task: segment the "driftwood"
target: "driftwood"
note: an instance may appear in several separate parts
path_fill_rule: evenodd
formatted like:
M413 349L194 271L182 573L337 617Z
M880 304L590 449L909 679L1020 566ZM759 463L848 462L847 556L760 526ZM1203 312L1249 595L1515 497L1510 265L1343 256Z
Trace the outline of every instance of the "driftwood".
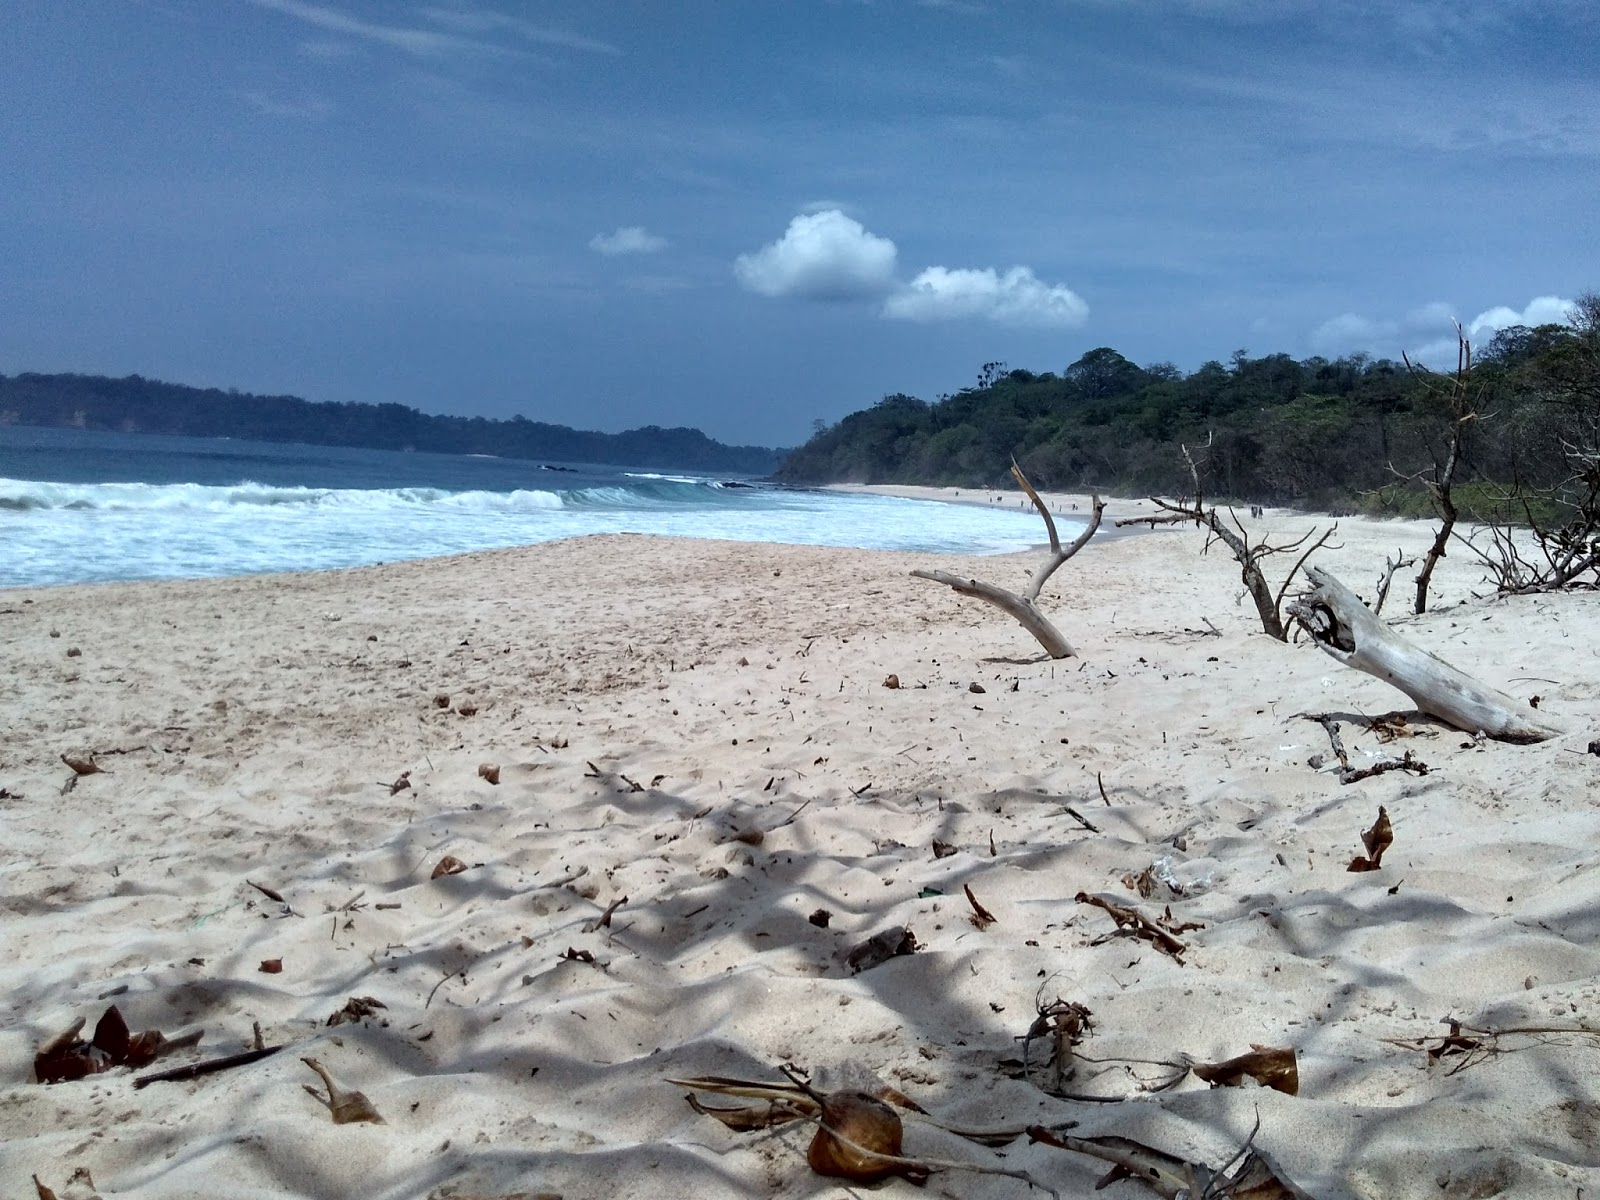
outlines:
M1059 659L1076 656L1073 647L1037 606L1037 598L1049 577L1088 542L1098 530L1105 505L1098 495L1093 497L1091 518L1085 530L1068 547L1062 548L1052 515L1019 467L1013 461L1011 474L1042 515L1049 538L1051 557L1036 570L1022 593L1016 593L993 584L943 571L913 570L911 575L946 585L960 594L978 598L1001 609L1013 617L1036 639L1051 658Z
M1320 648L1344 665L1377 677L1404 692L1423 711L1465 732L1518 743L1543 741L1560 733L1556 728L1532 719L1524 705L1512 697L1481 684L1435 656L1405 640L1373 614L1357 596L1324 569L1310 565L1304 569L1314 589L1296 602L1290 612Z

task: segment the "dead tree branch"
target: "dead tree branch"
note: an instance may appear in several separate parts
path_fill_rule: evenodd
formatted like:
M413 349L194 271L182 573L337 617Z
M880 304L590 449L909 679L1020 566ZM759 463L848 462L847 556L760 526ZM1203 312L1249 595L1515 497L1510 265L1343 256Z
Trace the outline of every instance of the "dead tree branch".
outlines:
M1085 529L1070 545L1062 547L1051 512L1014 461L1011 474L1042 516L1048 533L1051 556L1034 571L1025 589L1020 594L983 581L936 570L913 570L911 575L948 586L960 594L974 597L1000 608L1022 624L1052 658L1075 657L1073 647L1037 606L1037 599L1050 576L1092 539L1100 526L1105 505L1099 496L1093 497L1091 518Z
M1452 417L1451 438L1445 461L1442 465L1435 460L1432 478L1423 480L1442 521L1416 580L1415 612L1420 615L1426 611L1428 590L1434 569L1439 559L1443 558L1459 514L1452 497L1452 486L1461 463L1468 425L1479 418L1475 398L1470 392L1471 345L1457 321L1458 349L1458 365L1451 384L1445 389ZM1407 366L1414 376L1423 377L1426 373L1403 355Z
M1205 509L1199 468L1187 445L1180 447L1194 483L1193 502L1176 503L1152 497L1152 501L1168 515L1118 520L1118 525L1192 522L1207 530L1206 551L1214 540L1224 544L1240 566L1242 583L1254 602L1264 633L1280 641L1288 641L1282 615L1283 600L1293 580L1313 553L1324 546L1337 530L1337 522L1318 537L1316 527L1290 543L1278 544L1254 540L1230 508L1228 515L1232 528L1223 520L1216 507ZM1304 546L1304 550L1274 593L1261 567L1262 560L1276 554L1292 553Z

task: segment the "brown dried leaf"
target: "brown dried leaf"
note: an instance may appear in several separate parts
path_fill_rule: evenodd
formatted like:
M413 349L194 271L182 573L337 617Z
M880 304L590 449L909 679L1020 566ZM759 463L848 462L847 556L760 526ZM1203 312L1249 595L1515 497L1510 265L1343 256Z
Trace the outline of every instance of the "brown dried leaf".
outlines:
M977 899L969 886L963 884L963 889L973 911L969 919L974 927L981 931L986 929L997 920Z
M498 785L500 781L500 768L498 764L484 763L477 768L477 774L491 785Z
M283 962L281 958L262 960L259 965L258 971L262 973L277 974L282 972L283 968Z
M93 1037L87 1042L79 1036L86 1021L80 1020L71 1028L52 1038L38 1049L34 1062L35 1079L42 1084L77 1080L120 1066L142 1067L158 1057L167 1040L159 1031L151 1030L132 1035L116 1005L106 1008L96 1027Z
M345 1091L336 1087L328 1073L316 1059L303 1057L302 1061L321 1078L329 1094L325 1100L317 1090L309 1085L303 1085L305 1090L329 1109L333 1122L339 1124L366 1122L373 1123L385 1123L384 1119L364 1094L358 1091Z
M1191 1069L1195 1076L1215 1087L1238 1087L1248 1077L1258 1084L1291 1095L1297 1095L1299 1090L1297 1055L1293 1048L1275 1048L1253 1045L1251 1052L1221 1062L1210 1064L1195 1064Z
M856 973L873 968L897 956L914 953L919 947L913 932L904 926L891 926L856 946L846 955L845 962Z
M81 754L77 753L64 753L60 755L61 760L79 776L102 773L103 769L95 761L92 753Z
M326 1022L329 1027L347 1023L358 1023L373 1015L378 1009L386 1009L387 1005L371 996L360 997L352 996L341 1009L331 1015Z
M914 1183L923 1183L929 1175L928 1168L885 1160L884 1156L901 1157L903 1128L900 1118L888 1104L864 1092L836 1092L821 1097L821 1124L808 1149L807 1162L817 1174L862 1183L871 1183L894 1176L902 1176Z
M691 1093L685 1097L691 1108L699 1114L713 1117L735 1132L746 1132L774 1127L807 1117L810 1112L784 1100L773 1100L766 1105L729 1108L706 1106Z
M446 855L438 863L431 872L430 879L436 879L442 876L459 874L467 870L469 865L453 855Z
M1381 859L1385 851L1393 842L1392 826L1385 808L1380 805L1377 819L1372 827L1362 833L1362 840L1374 869L1381 867Z
M891 673L884 679L882 687L892 690L898 690L901 686L899 678L897 674Z
M932 849L935 859L941 859L957 854L959 847L935 838L932 843Z
M43 1183L36 1174L32 1177L36 1190L38 1200L101 1200L96 1190L92 1175L87 1167L79 1167L74 1170L62 1192L58 1193Z
M389 785L389 794L393 796L404 790L412 789L412 785L409 779L410 771L402 773L394 782Z

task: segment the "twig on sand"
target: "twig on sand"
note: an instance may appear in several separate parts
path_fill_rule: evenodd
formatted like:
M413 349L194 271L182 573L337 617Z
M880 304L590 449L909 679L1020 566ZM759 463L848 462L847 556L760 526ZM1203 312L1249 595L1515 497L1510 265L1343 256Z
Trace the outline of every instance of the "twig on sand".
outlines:
M204 1061L186 1066L152 1073L134 1078L133 1083L134 1088L142 1088L154 1082L184 1081L254 1062L277 1053L286 1047L280 1044Z

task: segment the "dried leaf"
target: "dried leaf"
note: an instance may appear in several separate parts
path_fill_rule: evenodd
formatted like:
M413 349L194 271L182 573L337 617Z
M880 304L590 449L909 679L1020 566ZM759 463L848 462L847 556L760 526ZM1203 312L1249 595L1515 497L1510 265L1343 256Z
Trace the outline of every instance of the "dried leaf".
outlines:
M935 838L932 843L932 849L935 859L940 859L951 856L957 853L959 848L952 844Z
M259 965L258 971L262 973L277 974L282 972L283 968L283 962L281 958L262 960Z
M919 947L913 932L904 926L893 926L873 936L850 950L844 960L854 973L873 968L897 956L914 953Z
M1195 1076L1215 1087L1238 1087L1248 1077L1258 1084L1290 1095L1297 1095L1299 1090L1297 1056L1294 1048L1273 1048L1253 1045L1251 1052L1215 1064L1195 1064L1191 1069Z
M1189 948L1178 937L1130 907L1122 905L1104 896L1093 896L1081 892L1076 894L1075 901L1100 908L1113 918L1119 932L1130 932L1170 955L1181 964L1183 953Z
M268 898L278 903L284 903L284 896L277 890L247 879L244 881L250 886L255 889Z
M92 753L83 754L77 753L62 753L60 759L79 776L102 773L103 769L95 761Z
M71 1028L52 1038L38 1049L34 1062L35 1079L42 1084L77 1080L120 1066L138 1067L149 1063L159 1056L168 1039L155 1029L132 1035L116 1005L106 1008L96 1027L93 1037L86 1043L79 1036L86 1021L80 1020Z
M1372 827L1362 832L1362 841L1367 851L1367 856L1356 856L1346 869L1350 872L1362 872L1381 870L1381 858L1393 841L1393 833L1391 824L1385 808L1380 805L1377 819Z
M969 886L964 885L964 892L973 910L972 914L969 918L974 927L981 931L994 923L996 919L977 899Z
M807 919L809 923L820 928L827 928L831 921L831 913L825 909L819 908L809 915Z
M442 876L459 874L467 870L469 865L453 855L446 855L438 863L431 872L430 879L436 879Z
M884 679L882 687L892 690L900 689L901 685L898 675L891 673Z
M303 1057L302 1061L321 1078L329 1094L325 1100L317 1090L309 1085L303 1085L305 1090L329 1109L333 1122L339 1124L366 1122L371 1123L385 1123L384 1119L364 1094L358 1091L345 1091L336 1087L328 1073L316 1059Z
M409 779L410 771L402 773L394 782L388 785L389 789L389 794L393 796L404 790L412 789L412 785Z
M695 1112L715 1118L736 1132L746 1132L769 1128L804 1118L810 1113L786 1100L773 1100L766 1105L729 1108L706 1106L691 1093L684 1097Z
M894 1176L902 1176L917 1184L924 1182L929 1174L928 1168L886 1160L883 1156L901 1157L903 1128L900 1118L888 1104L863 1092L836 1092L821 1097L821 1124L808 1149L807 1162L817 1174L862 1183L871 1183Z
M341 1009L330 1015L326 1023L329 1027L347 1023L358 1023L372 1016L377 1010L386 1009L386 1005L375 998L368 996L361 997L351 996Z
M492 785L498 785L500 781L500 768L498 764L484 763L477 768L478 776Z
M32 1177L36 1190L38 1200L101 1200L96 1190L92 1175L87 1167L79 1167L74 1170L62 1192L58 1193L43 1183L37 1175Z
M1380 806L1377 820L1371 828L1363 832L1362 841L1374 866L1380 865L1383 853L1393 842L1392 826L1385 808Z

